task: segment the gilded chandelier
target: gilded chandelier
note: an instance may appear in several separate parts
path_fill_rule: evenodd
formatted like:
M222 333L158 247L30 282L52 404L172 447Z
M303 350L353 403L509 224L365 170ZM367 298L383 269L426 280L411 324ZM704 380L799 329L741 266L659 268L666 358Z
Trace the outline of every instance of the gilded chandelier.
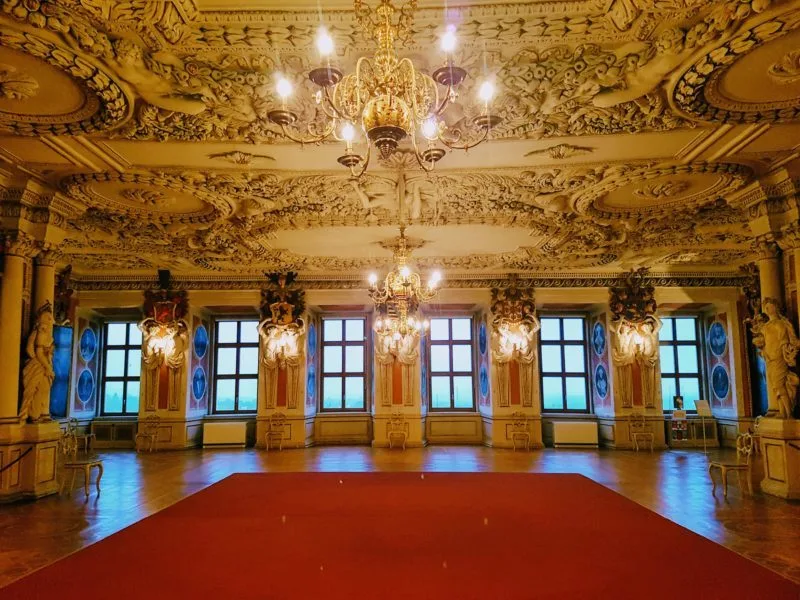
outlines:
M441 39L441 47L445 54L444 64L429 75L418 70L409 58L399 58L395 44L408 42L412 33L413 14L417 7L417 0L410 0L399 9L389 0L380 0L374 11L359 0L354 0L355 18L366 39L377 43L373 57L359 57L354 72L346 75L332 64L330 59L334 49L333 39L323 26L317 34L317 46L323 65L310 71L307 76L318 88L315 99L323 114L322 120L305 124L303 133L298 125L298 115L287 108L287 101L293 91L291 82L283 76L278 77L276 90L282 102L281 108L269 111L268 118L279 127L285 137L299 143L317 143L329 138L346 142L346 152L337 160L357 178L367 170L373 144L385 159L391 156L405 139L409 138L418 162L425 171L430 171L445 154L445 148L467 150L483 142L500 121L499 117L489 114L489 104L495 92L491 80L484 81L479 88L479 97L483 104L482 112L465 125L448 128L441 119L445 111L458 97L458 89L468 72L452 63L452 54L457 42L453 26L447 29ZM365 155L358 154L353 148L359 128L367 139Z
M441 276L437 270L432 273L427 284L423 285L419 273L412 271L407 263L410 253L405 235L405 226L401 225L400 236L394 249L394 267L385 277L382 287L378 287L378 278L376 274L371 274L369 280L369 295L375 304L377 316L374 326L376 333L389 339L394 346L400 344L403 338L409 334L413 335L428 327L428 322L419 317L419 304L429 301L435 297Z

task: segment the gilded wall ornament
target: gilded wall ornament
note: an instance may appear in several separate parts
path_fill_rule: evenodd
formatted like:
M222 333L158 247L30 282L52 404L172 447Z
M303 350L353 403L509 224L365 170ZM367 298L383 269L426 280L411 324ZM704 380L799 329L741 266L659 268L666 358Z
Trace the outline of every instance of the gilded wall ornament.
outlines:
M780 61L770 66L767 73L774 79L780 83L785 84L791 84L800 81L800 50L795 50L787 53L782 57Z

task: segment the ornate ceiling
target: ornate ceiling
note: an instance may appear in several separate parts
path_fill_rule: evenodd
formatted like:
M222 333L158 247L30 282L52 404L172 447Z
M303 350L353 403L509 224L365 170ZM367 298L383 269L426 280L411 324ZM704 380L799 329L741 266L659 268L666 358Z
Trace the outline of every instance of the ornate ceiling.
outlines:
M796 211L800 176L800 0L588 0L516 3L470 2L445 10L440 2L424 2L417 14L412 43L402 50L426 71L443 63L437 40L448 23L456 23L460 44L455 59L473 75L446 120L454 126L476 114L475 84L485 72L495 77L499 93L493 109L503 120L490 142L465 154L448 154L429 177L417 169L406 151L374 166L356 182L335 161L343 149L332 144L302 148L282 141L265 115L276 105L274 73L288 74L302 91L291 108L309 120L317 115L306 73L315 63L314 36L321 17L336 41L338 65L346 69L372 48L359 36L347 1L325 2L321 13L310 0L289 11L277 1L185 0L107 2L103 0L0 0L0 167L13 179L23 173L66 201L65 239L58 251L78 274L149 273L164 267L179 273L251 274L286 268L321 274L362 271L388 264L400 207L409 216L417 261L422 267L439 265L450 273L531 272L607 272L647 265L663 272L730 270L752 259L762 233L753 224L765 200L780 200L783 210Z

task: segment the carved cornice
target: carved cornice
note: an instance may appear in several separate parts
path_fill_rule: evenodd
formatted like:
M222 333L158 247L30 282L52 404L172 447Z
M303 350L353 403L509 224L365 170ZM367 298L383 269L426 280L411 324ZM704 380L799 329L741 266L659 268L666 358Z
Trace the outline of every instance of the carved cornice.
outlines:
M457 289L461 288L478 289L507 288L515 275L517 284L533 288L608 288L619 283L619 273L601 273L595 274L563 273L558 275L514 273L492 276L450 275L440 284L441 288ZM739 272L715 273L696 273L671 274L649 273L643 280L646 284L658 287L742 287L748 280L748 276ZM250 290L257 292L263 287L264 279L250 276L205 276L185 277L173 275L171 283L174 288L185 290ZM156 282L151 275L133 276L97 276L73 275L72 280L74 289L87 291L146 290L152 288ZM341 289L354 290L367 289L367 285L361 274L323 277L298 276L297 283L307 290L326 290Z

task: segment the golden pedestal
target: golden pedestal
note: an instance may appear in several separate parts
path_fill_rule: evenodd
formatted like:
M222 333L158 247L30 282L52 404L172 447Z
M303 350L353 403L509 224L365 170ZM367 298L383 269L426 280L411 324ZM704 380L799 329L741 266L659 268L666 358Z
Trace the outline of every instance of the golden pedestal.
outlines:
M764 477L761 483L761 489L765 493L788 499L800 499L800 421L792 419L763 418L760 422L758 433L760 437L762 459L764 471Z

